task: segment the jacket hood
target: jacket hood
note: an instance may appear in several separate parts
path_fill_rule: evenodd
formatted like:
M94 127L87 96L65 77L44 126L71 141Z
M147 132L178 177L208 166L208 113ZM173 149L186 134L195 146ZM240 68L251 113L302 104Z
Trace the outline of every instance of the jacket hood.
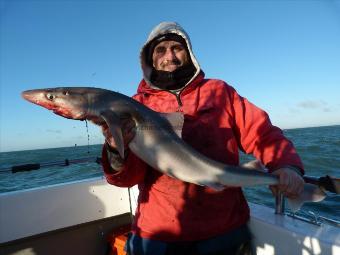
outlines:
M149 65L147 61L147 49L151 41L160 36L171 33L173 34L177 34L183 38L186 42L190 57L192 62L196 69L196 71L192 78L186 83L184 87L197 77L201 70L197 60L193 53L191 44L190 39L188 35L185 31L178 23L174 22L162 22L153 29L149 35L145 43L141 49L140 56L141 67L143 72L143 77L146 82L151 88L158 89L150 80L152 70L152 66Z

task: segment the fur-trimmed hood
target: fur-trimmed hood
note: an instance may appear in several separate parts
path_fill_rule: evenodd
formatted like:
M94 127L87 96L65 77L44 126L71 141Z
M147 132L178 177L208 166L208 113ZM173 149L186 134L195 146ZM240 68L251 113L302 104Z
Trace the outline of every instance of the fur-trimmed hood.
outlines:
M178 23L174 22L162 22L154 28L149 35L146 42L141 49L140 56L140 60L141 66L143 73L143 77L146 82L151 88L158 89L150 80L152 70L152 66L147 63L147 48L150 42L157 37L162 35L171 33L176 34L182 37L186 42L187 46L192 62L196 69L196 71L192 78L184 85L186 86L188 84L200 73L201 69L196 58L193 53L191 44L190 39L188 35L185 31Z

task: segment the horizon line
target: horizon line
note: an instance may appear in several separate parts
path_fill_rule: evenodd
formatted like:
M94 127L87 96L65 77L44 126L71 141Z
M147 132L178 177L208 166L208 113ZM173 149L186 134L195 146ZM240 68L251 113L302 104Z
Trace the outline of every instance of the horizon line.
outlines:
M42 150L53 149L65 148L84 147L101 145L104 143L96 143L98 144L93 144L87 145L89 144L68 146L54 147L47 147L39 148L21 149L17 149L9 151L3 150L5 151L0 150L0 154L1 153L20 152L25 151ZM329 125L313 126L305 127L287 128L282 128L280 129L284 131L286 130L305 129L314 128L333 127L340 126L340 124L337 124L333 125Z

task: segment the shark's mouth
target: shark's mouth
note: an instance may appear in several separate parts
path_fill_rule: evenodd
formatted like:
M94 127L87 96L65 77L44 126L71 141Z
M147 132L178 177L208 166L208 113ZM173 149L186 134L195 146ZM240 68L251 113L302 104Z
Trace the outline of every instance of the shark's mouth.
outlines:
M70 119L74 118L73 117L72 112L67 109L54 106L54 107L49 110L51 110L56 114L63 117Z
M35 104L43 107L49 110L55 111L54 110L56 109L56 105L52 102L49 102L45 100L36 99L32 99L27 97L25 97L27 100Z
M71 111L70 109L61 107L53 107L55 108L51 109L56 114L63 117L68 119L85 120L86 118L83 112L79 112Z

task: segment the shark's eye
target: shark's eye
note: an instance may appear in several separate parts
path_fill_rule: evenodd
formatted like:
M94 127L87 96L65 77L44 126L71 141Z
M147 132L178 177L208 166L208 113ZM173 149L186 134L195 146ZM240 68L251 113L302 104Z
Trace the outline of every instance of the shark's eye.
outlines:
M46 93L46 98L49 100L53 100L55 97L55 95L48 93L47 95Z

